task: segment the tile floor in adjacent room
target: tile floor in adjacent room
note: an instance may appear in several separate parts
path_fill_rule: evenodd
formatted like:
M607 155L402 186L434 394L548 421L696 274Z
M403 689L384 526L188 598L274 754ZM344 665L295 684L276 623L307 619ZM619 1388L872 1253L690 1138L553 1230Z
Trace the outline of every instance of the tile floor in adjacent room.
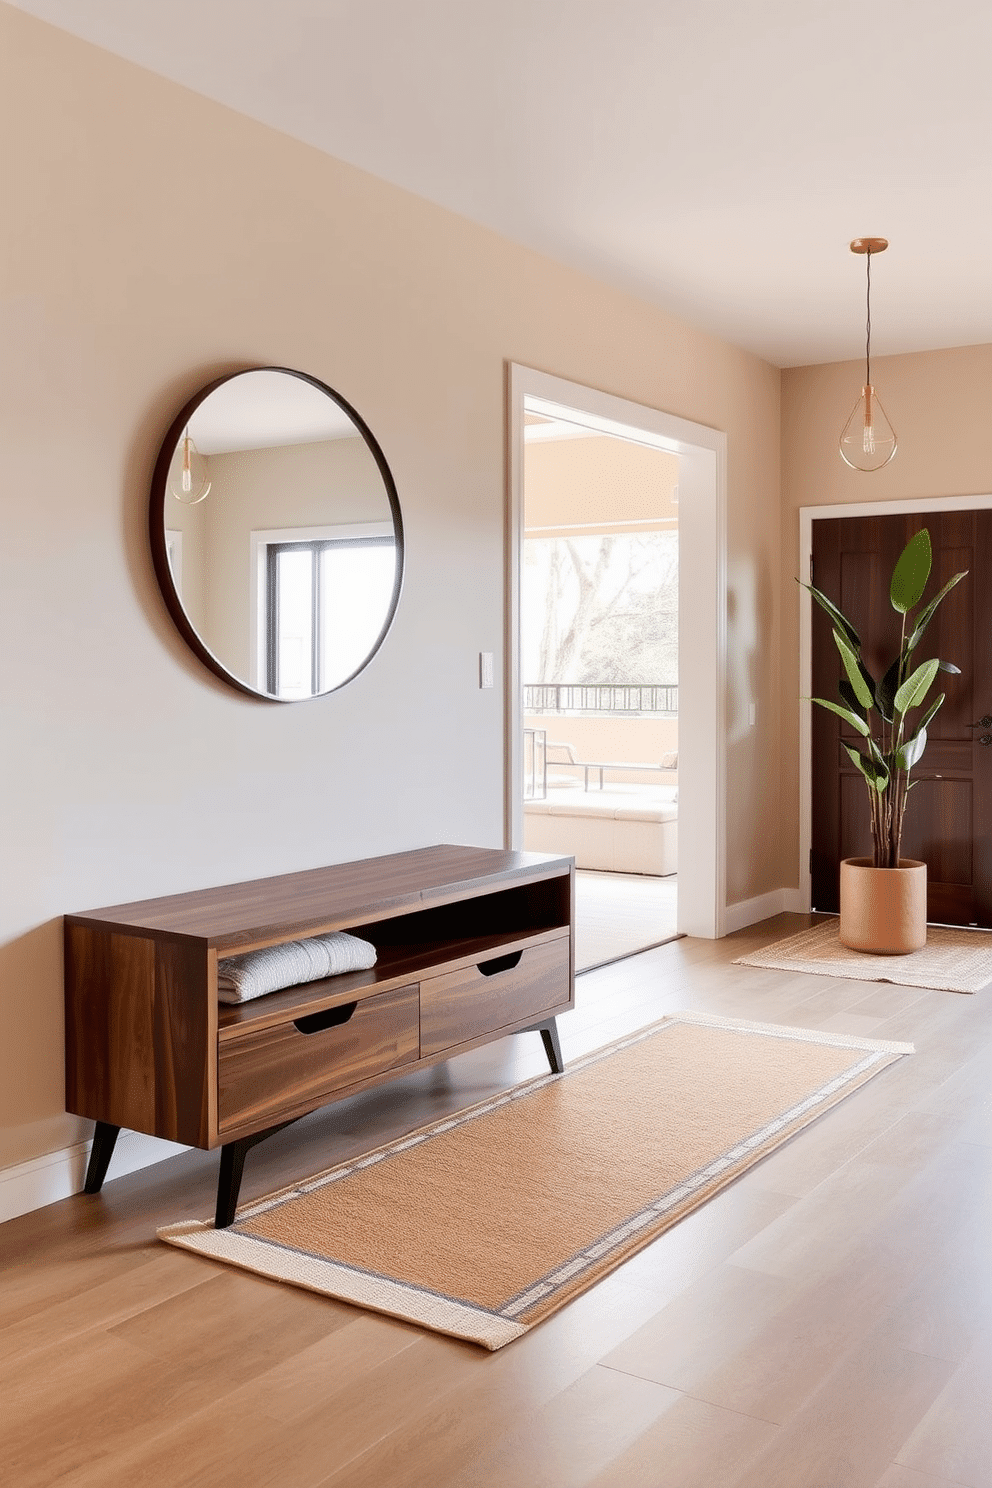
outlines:
M676 935L677 895L677 874L664 877L586 870L576 870L576 966L579 971L599 966L648 947L660 944Z

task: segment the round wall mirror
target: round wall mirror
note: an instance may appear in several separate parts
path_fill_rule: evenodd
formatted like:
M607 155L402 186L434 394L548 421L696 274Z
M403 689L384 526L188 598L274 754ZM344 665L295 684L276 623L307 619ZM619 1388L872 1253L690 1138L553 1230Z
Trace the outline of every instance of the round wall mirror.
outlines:
M313 377L284 368L258 368L231 374L205 387L181 410L166 437L155 468L150 509L150 533L156 574L171 616L190 647L213 672L242 691L270 700L297 701L334 691L360 672L379 648L397 607L403 568L402 522L394 482L379 446L363 421L344 399Z

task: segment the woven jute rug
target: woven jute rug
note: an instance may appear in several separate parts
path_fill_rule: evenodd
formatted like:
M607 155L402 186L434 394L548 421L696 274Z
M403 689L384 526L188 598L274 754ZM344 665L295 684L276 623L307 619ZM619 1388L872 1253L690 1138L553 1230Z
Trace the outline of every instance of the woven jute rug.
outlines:
M927 989L974 994L992 982L992 933L976 930L928 926L926 947L905 955L871 955L850 950L839 943L837 919L831 919L737 959L734 964L810 973L857 980L876 981Z
M576 1061L563 1074L541 1077L240 1209L234 1226L216 1232L210 1222L185 1222L158 1231L163 1241L495 1349L515 1339L597 1281L840 1100L906 1053L911 1045L680 1014Z

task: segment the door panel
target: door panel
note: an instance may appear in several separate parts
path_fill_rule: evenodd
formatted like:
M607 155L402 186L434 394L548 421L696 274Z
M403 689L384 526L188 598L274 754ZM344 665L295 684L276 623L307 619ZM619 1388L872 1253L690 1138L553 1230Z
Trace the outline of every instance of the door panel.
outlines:
M913 656L916 664L937 655L962 667L961 677L940 673L930 696L945 692L946 701L930 727L929 740L907 807L902 847L903 857L921 859L928 864L928 918L937 922L992 926L992 728L974 727L975 721L992 712L992 638L982 604L986 580L992 571L992 511L970 511L821 520L813 523L813 580L871 642L863 647L866 662L877 677L898 652L902 621L889 604L888 591L893 566L909 538L924 526L929 530L935 558L925 602L956 572L968 569L969 576L946 597ZM859 736L839 719L813 706L812 908L837 912L840 858L872 855L865 782L840 747L841 740L857 745ZM814 604L812 631L812 694L834 700L842 670L827 616Z

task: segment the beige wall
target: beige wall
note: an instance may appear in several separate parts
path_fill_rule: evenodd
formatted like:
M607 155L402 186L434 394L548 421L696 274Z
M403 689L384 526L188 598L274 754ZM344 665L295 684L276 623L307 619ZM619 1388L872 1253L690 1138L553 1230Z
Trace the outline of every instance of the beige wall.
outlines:
M0 5L0 124L5 152L0 343L4 534L0 580L5 665L1 707L0 960L4 1036L0 1046L0 1165L59 1149L87 1129L63 1113L60 917L64 912L445 840L498 845L503 827L504 385L510 359L728 431L731 664L758 698L758 727L730 736L728 848L732 899L774 888L781 880L778 813L779 372L667 315ZM406 526L406 576L394 630L365 673L340 692L307 704L269 706L230 691L201 667L175 633L155 585L147 538L147 494L157 446L180 406L210 378L251 363L301 368L342 393L374 430L396 479ZM477 655L497 653L497 688L479 691Z
M563 533L575 527L607 532L620 522L627 531L631 523L643 524L647 530L677 522L677 507L672 498L678 482L678 456L607 436L525 443L524 478L526 531L551 527Z
M864 382L864 361L785 370L782 374L782 695L783 709L782 796L787 883L798 883L799 823L798 727L799 711L798 613L799 511L801 507L947 496L982 495L992 492L992 424L987 410L992 383L992 345L872 359L872 382L898 437L897 455L882 470L867 474L851 470L838 455L838 438Z

